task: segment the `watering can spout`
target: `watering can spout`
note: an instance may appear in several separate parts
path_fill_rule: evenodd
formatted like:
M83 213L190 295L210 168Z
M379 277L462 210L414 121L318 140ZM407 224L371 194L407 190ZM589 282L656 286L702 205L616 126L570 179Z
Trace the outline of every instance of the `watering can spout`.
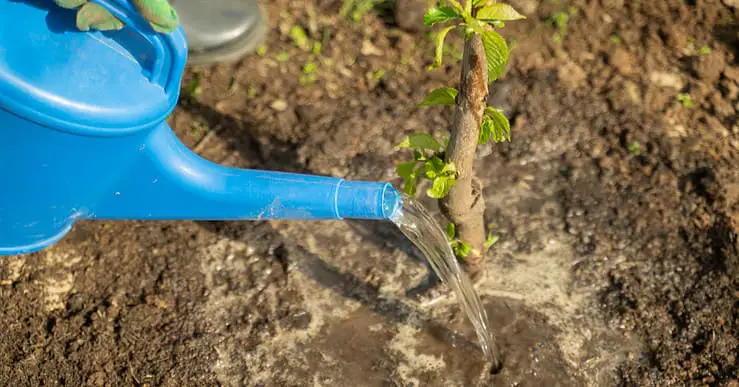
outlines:
M348 181L340 178L258 170L230 168L203 159L185 146L166 124L162 124L138 149L140 154L122 181L108 189L107 198L80 218L113 220L118 219L181 220L267 220L274 219L295 220L328 219L386 219L391 217L398 206L399 196L391 184L380 182Z

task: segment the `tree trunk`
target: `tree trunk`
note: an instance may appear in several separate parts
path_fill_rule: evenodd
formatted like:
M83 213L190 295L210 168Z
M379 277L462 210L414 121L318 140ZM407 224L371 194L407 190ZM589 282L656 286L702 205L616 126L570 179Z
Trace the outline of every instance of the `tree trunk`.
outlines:
M470 277L476 278L481 272L484 253L485 229L483 216L485 208L481 183L474 176L474 160L480 132L481 123L488 96L488 80L486 56L481 38L477 34L465 42L459 91L454 122L446 155L447 162L454 162L459 172L457 183L440 202L441 211L456 225L457 238L469 244L474 249L465 260Z

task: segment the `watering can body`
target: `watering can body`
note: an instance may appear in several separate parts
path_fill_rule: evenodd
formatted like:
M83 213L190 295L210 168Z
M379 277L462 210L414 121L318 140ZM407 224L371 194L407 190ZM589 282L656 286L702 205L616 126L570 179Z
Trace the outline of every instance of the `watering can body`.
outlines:
M0 255L23 254L37 251L57 243L79 220L173 220L340 219L344 218L385 219L391 217L399 205L399 194L386 182L356 182L330 177L228 168L200 158L181 143L165 122L176 106L187 55L187 41L181 28L168 35L155 33L127 0L95 0L123 21L126 26L123 30L111 32L80 32L74 29L74 12L54 7L53 2L44 0L11 0L0 3Z

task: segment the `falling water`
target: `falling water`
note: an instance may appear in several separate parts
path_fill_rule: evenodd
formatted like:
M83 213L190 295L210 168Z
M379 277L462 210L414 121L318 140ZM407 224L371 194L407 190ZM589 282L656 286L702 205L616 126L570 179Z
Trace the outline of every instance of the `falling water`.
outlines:
M446 237L445 233L420 202L407 195L402 195L402 204L391 219L402 232L407 237L421 250L439 278L453 289L465 312L475 328L484 355L496 369L499 365L499 360L492 333L489 328L487 315L476 292L468 276L461 268Z

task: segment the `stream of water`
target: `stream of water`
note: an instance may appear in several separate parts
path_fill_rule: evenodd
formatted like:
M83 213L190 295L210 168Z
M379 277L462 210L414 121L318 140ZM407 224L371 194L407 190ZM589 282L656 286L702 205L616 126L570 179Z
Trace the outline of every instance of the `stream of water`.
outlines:
M470 280L459 264L443 230L421 203L409 196L402 194L402 205L391 219L404 235L421 250L437 275L445 284L451 287L476 331L482 351L490 363L495 367L499 366L499 357L495 345L493 335L488 326L488 317Z

